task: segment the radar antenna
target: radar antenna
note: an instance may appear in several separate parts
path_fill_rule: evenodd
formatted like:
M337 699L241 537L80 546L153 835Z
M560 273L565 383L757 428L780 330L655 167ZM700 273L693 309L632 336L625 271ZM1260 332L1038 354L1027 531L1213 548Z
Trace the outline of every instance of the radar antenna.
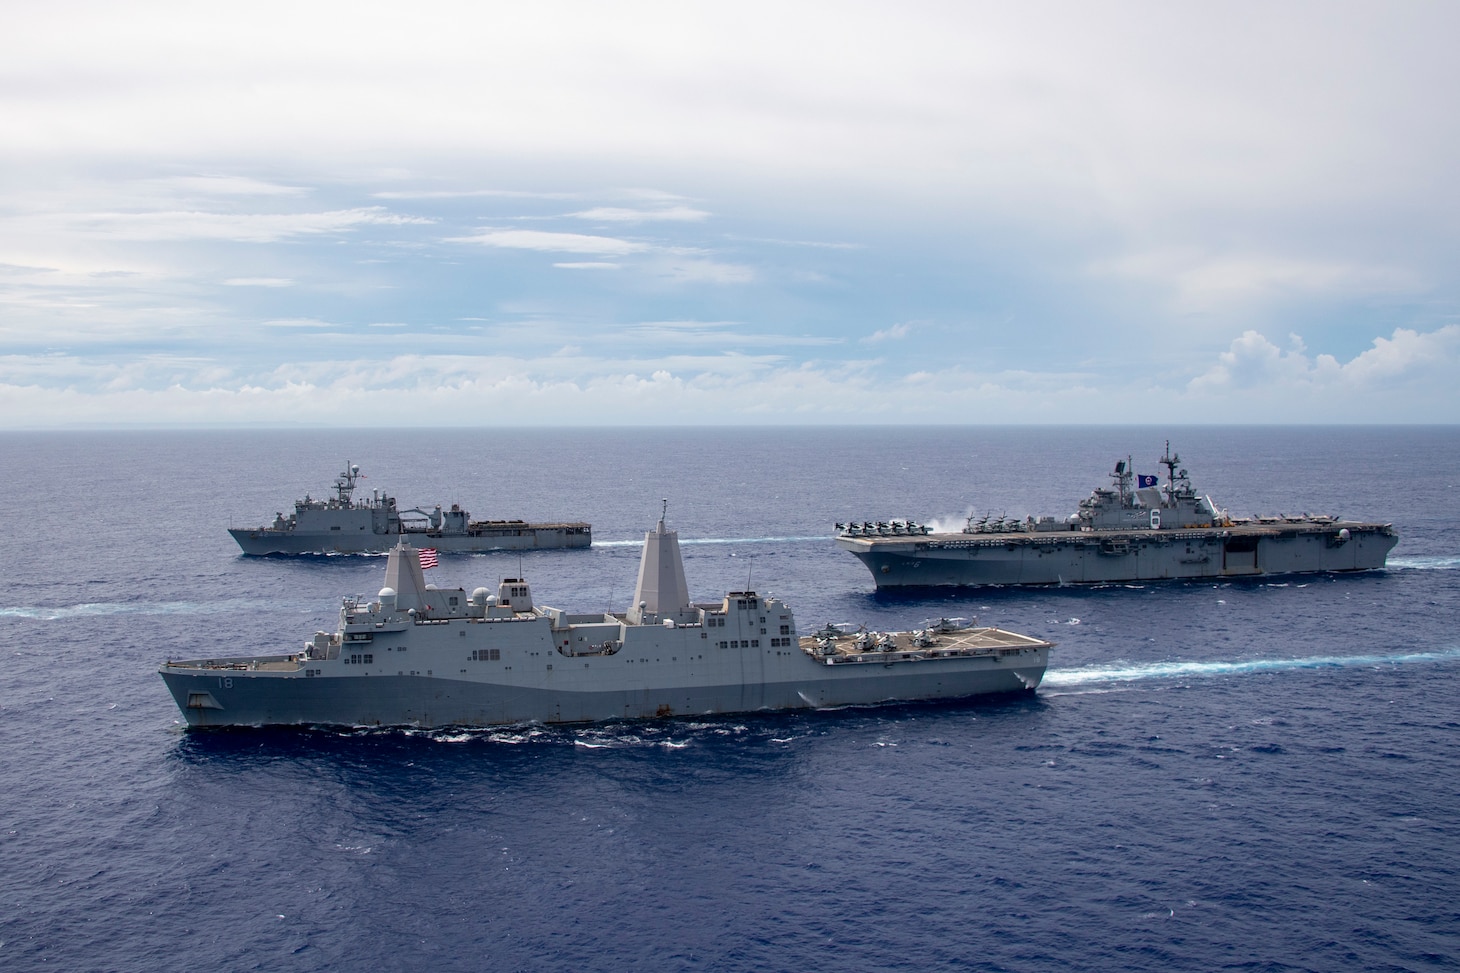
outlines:
M1117 488L1121 508L1132 508L1135 504L1132 486L1134 475L1132 471L1133 465L1129 456L1124 460L1118 461L1111 476L1113 485Z
M352 496L357 480L360 476L359 467L351 464L347 461L343 472L338 475L335 485L339 504L344 507L351 506Z

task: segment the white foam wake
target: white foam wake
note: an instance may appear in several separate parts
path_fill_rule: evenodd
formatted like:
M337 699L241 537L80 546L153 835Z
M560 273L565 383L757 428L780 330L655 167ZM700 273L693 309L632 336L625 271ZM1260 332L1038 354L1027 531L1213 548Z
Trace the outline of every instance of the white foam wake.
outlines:
M131 614L154 615L183 615L207 612L255 610L264 607L278 608L277 603L268 603L258 600L230 599L206 603L175 601L169 602L86 603L77 605L48 607L32 606L0 606L0 617L9 617L48 621L100 616Z
M831 539L831 535L733 538L681 538L679 542L681 546L696 545L735 545L744 544L825 542ZM642 538L630 540L593 541L592 547L640 547L643 543Z
M1460 568L1460 556L1437 556L1428 556L1392 557L1387 559L1387 566L1391 568L1398 568L1422 570L1447 570Z
M1330 656L1277 659L1263 659L1238 662L1160 662L1144 664L1117 664L1048 670L1042 684L1045 688L1064 688L1157 679L1198 678L1255 673L1331 667L1351 668L1451 661L1460 659L1460 646L1437 651L1388 655Z

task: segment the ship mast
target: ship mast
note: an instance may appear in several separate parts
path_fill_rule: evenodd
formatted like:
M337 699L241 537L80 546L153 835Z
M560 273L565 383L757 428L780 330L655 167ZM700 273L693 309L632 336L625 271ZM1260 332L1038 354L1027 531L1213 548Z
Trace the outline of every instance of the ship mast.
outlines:
M1179 456L1171 453L1169 439L1165 444L1165 452L1159 462L1168 469L1167 498L1168 504L1172 507L1176 506L1175 491L1176 469L1180 462Z
M1133 477L1133 464L1129 456L1124 460L1118 461L1111 478L1117 488L1121 509L1134 507L1134 495L1131 489L1131 484Z
M341 506L346 507L351 505L352 495L359 472L359 466L353 466L347 461L345 469L337 478L335 486L338 496L338 500Z

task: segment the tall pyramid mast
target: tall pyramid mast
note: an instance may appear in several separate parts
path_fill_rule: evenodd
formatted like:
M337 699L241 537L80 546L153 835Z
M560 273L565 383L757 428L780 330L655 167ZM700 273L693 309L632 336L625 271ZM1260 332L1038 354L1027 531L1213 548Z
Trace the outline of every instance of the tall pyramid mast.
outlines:
M385 585L395 592L395 605L399 610L419 609L426 606L426 585L419 558L419 552L403 540L390 550L387 562Z
M664 498L661 518L654 530L646 533L633 605L629 608L631 619L642 624L644 615L670 615L691 608L676 531L666 530L667 502Z

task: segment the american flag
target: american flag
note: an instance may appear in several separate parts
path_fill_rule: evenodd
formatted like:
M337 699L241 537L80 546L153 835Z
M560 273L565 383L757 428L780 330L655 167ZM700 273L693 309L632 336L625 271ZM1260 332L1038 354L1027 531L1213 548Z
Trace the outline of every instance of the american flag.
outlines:
M438 566L437 549L419 549L419 558L422 570L428 570Z

